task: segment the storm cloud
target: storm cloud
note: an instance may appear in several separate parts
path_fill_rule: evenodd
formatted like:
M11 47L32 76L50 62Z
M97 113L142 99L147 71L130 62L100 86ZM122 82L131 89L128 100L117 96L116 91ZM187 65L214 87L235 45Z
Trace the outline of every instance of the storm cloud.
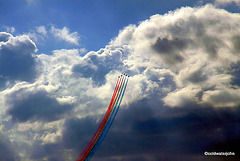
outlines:
M10 138L8 138L1 133L0 136L0 151L1 151L0 155L0 159L4 161L14 161L20 158L17 157L17 155L13 147L14 147L14 146L9 139Z
M36 46L33 41L31 41L29 37L25 35L21 36L13 37L12 35L2 32L0 34L1 39L0 46L0 70L1 80L6 82L7 81L26 81L31 82L36 78L37 74L36 64L36 60L34 56L37 50Z
M39 91L41 92L33 93L24 93L24 98L19 99L13 98L17 95L13 95L9 102L11 102L11 106L12 106L8 111L8 113L12 116L12 120L18 122L24 122L30 120L35 120L52 121L60 119L62 115L66 112L71 110L71 105L65 104L67 105L62 105L55 99L48 96L47 92L43 91Z
M204 108L200 107L195 107L195 109L187 108L183 107L181 110L177 109L169 109L168 107L164 107L160 110L157 105L151 105L148 99L140 102L131 104L131 108L119 111L119 113L111 130L107 136L101 147L96 153L93 160L137 160L140 158L144 161L149 159L154 160L177 160L182 161L187 159L194 160L226 160L222 157L218 157L204 158L204 151L234 151L237 155L227 159L234 160L238 156L239 150L233 142L235 141L239 142L239 137L240 132L239 125L239 112L234 113L230 110L226 109L218 111L206 106ZM64 138L69 139L71 135L79 144L71 143L71 139L66 141L70 148L81 151L89 139L87 136L93 134L92 128L96 127L97 123L91 122L89 118L82 120L72 120L65 124L67 128L64 135ZM163 117L159 117L159 113L161 110ZM88 128L80 128L82 127L90 127Z

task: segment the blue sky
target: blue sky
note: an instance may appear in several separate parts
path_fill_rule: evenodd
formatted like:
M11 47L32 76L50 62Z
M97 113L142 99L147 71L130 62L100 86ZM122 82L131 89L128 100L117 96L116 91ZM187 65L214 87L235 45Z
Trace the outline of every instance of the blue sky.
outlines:
M113 125L101 146L91 160L95 161L115 161L119 160L136 161L145 161L174 160L178 161L193 160L219 161L239 159L240 127L240 26L240 0L121 0L117 1L109 0L83 0L79 1L49 0L0 0L0 160L13 161L37 161L41 160L54 161L70 161L75 160L84 148L97 128L106 111L118 77L123 72L130 75L129 82L118 114ZM205 156L204 152L234 152L236 156Z
M66 0L56 1L52 0L48 1L35 0L31 1L16 1L10 0L10 1L1 1L1 22L0 26L14 26L16 30L16 34L20 34L29 32L38 26L48 26L52 24L57 26L59 28L68 27L73 32L78 32L81 38L80 45L88 50L97 50L104 47L111 39L115 37L122 28L130 24L137 24L155 14L163 14L182 6L196 6L198 5L197 1L193 1L183 0L179 1L171 0L165 0L161 1L157 0L142 0L138 1L134 0L128 1L127 0L119 1L102 0L98 1L64 1ZM44 52L48 52L52 50L66 47L70 48L73 46L67 46L63 44L57 44L54 42L50 41L50 43L39 44L38 48Z
M179 1L173 0L146 0L116 1L104 0L96 1L92 0L88 1L67 1L63 0L57 1L52 0L48 1L34 0L18 1L10 0L10 1L1 1L1 12L0 16L2 30L4 30L4 26L14 26L16 31L15 34L21 34L30 32L38 26L47 26L54 25L59 28L68 27L73 32L78 32L81 38L80 45L88 50L92 50L96 51L105 46L113 38L117 35L119 31L130 24L137 24L155 14L164 14L172 10L185 6L189 6L193 7L202 5L212 1L205 1L191 0L193 1L183 0ZM73 46L55 42L49 38L45 42L37 45L40 52L49 53L51 50L63 48L72 48ZM233 12L239 12L239 8L235 4L227 6L222 6Z

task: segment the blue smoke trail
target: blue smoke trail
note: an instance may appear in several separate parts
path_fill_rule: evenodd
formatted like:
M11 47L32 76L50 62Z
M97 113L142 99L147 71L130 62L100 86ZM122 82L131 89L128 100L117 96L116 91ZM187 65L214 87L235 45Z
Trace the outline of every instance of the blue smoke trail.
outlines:
M98 140L95 144L94 146L87 157L86 156L85 161L89 161L100 146L103 141L105 138L110 128L113 123L115 118L118 111L123 98L123 96L125 92L128 81L128 76L126 76L124 80L123 87L121 89L119 96L115 105L108 121L107 122L106 126L105 126L103 131Z

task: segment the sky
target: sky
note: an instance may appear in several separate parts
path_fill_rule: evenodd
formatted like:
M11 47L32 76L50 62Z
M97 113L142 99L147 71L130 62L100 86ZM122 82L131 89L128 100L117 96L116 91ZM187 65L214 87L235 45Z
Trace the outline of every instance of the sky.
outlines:
M117 78L123 72L130 75L129 82L120 109L112 127L101 146L92 158L93 161L169 161L201 160L212 161L239 160L240 124L240 0L121 0L76 1L54 0L0 0L0 160L7 161L69 161L76 160L93 135L106 111L112 95ZM204 152L234 152L235 156L205 156Z

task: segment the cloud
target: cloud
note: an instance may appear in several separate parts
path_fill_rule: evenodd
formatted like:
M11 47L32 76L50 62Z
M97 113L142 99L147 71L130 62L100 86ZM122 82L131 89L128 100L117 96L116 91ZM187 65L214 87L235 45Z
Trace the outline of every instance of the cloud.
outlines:
M220 107L233 107L240 104L239 97L240 99L239 91L240 93L240 90L238 89L228 89L226 88L225 90L221 89L222 90L206 91L202 98L204 102L207 102L213 105L213 106Z
M70 29L66 27L64 27L61 29L56 28L54 25L50 24L49 24L45 26L44 25L38 26L26 33L24 33L24 35L28 35L37 45L41 46L47 43L56 44L60 42L64 42L68 44L69 45L73 45L78 46L80 45L79 40L80 42L80 37L79 33L76 32L70 33ZM32 3L34 3L33 1Z
M0 35L0 41L1 43L6 42L12 37L12 35L8 33L4 32L1 32Z
M88 78L92 78L96 84L97 84L101 85L105 83L105 77L110 71L115 70L121 70L121 69L123 65L122 60L122 56L123 50L120 48L113 50L115 49L110 49L106 48L101 50L100 50L97 52L90 52L85 55L81 64L77 64L73 66L72 70L75 74L79 74L83 77Z
M2 41L0 44L0 74L3 82L8 81L27 81L31 82L32 81L36 78L37 74L36 60L34 56L37 50L36 45L31 41L29 37L25 35L21 36L13 37L12 35L5 33L1 33L1 37Z
M36 26L36 31L41 34L45 36L47 35L47 31L45 27L46 26L38 26L37 28Z
M66 153L59 145L60 144L48 144L42 145L36 144L34 149L31 154L30 159L33 160L43 160L43 159L51 161L66 160L73 160L76 158L72 158L71 156L65 156L65 152Z
M16 151L15 153L13 146L14 148L14 146L10 140L5 136L2 134L0 134L1 138L0 136L0 151L1 151L0 155L0 159L4 161L14 161L20 158L17 157Z
M228 72L232 75L233 75L231 82L232 85L235 85L240 86L240 62L237 63L233 65L231 70Z
M125 42L122 41L122 35L128 32L128 46L131 47L134 52L130 53L126 63L132 66L136 69L151 67L157 69L170 69L174 78L177 87L175 91L171 91L163 100L165 101L165 105L173 106L181 106L193 102L199 104L203 104L211 102L208 98L208 93L216 94L220 91L224 93L225 89L234 92L233 88L239 89L239 87L233 87L231 82L235 77L234 75L230 74L231 66L238 64L239 60L238 53L238 33L239 29L234 27L239 25L240 18L238 14L233 14L221 9L217 9L211 5L207 5L200 8L189 8L191 7L182 8L164 15L154 15L148 20L141 22L138 27L131 26L120 32L118 37L110 43L114 46L119 46L121 41L124 46ZM240 104L233 100L239 96L228 95L229 99L232 104L225 104L222 106L235 107ZM219 107L217 104L211 103L215 107ZM199 93L201 93L202 97L199 97ZM133 63L129 60L134 60Z
M131 104L131 108L120 110L113 126L99 149L93 157L94 160L113 160L117 159L126 160L136 160L140 158L145 161L150 159L155 160L161 160L168 157L171 160L186 160L187 157L191 160L195 160L207 150L215 150L220 148L215 147L222 142L222 144L228 144L228 140L239 135L239 128L234 128L239 125L238 117L239 117L237 113L233 113L229 110L216 111L210 107L200 108L186 108L179 110L177 108L173 109L162 107L161 114L157 104L152 105L151 100L145 100L135 102ZM84 119L71 119L66 122L63 136L63 140L66 147L74 151L75 159L87 143L94 132L91 130L97 128L97 122L91 118L86 118ZM239 151L233 143L232 145L225 147L221 146L221 151L232 150ZM232 129L235 133L229 133ZM218 160L222 158L214 158Z
M123 72L130 74L129 83L119 113L109 134L94 158L96 160L167 160L197 160L202 159L203 152L209 150L215 150L217 145L222 145L222 150L238 150L230 143L234 141L239 142L239 117L240 99L239 74L239 34L240 16L215 7L210 5L195 8L184 7L163 15L154 15L136 25L130 25L121 30L116 38L112 39L106 47L95 52L91 51L87 53L82 49L68 49L55 50L51 53L35 55L36 47L27 35L13 37L10 33L0 33L1 47L1 55L7 54L10 58L0 62L10 67L0 73L5 85L12 79L11 86L1 89L0 96L0 107L1 111L0 119L3 130L14 143L23 160L74 160L78 156L93 134L106 111L118 75ZM70 43L79 45L79 35L75 32L71 34L68 28L58 29L52 26L50 31L45 27L40 26L35 30L40 34L50 33L60 39ZM15 68L6 63L15 64L19 61L24 63ZM38 77L35 76L36 66L39 71ZM220 161L223 157L211 159ZM223 145L230 145L224 149Z
M96 129L98 125L98 123L94 118L86 117L88 118L78 119L76 118L70 119L66 121L64 126L65 128L63 132L63 145L69 149L73 149L78 151L80 151L76 149L83 149L82 145L86 145L88 143L89 137L90 136L94 133L94 129ZM79 135L82 138L80 139L79 140ZM75 153L78 154L78 153L79 152ZM89 128L86 128L87 127Z
M47 92L43 91L38 91L40 92L32 93L23 93L25 97L21 98L17 98L18 92L13 94L9 100L10 103L12 107L8 110L8 112L11 116L13 121L16 122L25 122L29 120L31 120L54 121L60 119L63 115L65 113L71 110L72 109L71 105L67 104L62 105L55 99L48 96Z
M235 4L240 5L240 0L215 0L216 4L223 5L234 3L237 3Z
M67 42L71 44L78 45L79 45L80 36L79 35L77 32L70 33L70 31L67 27L63 27L62 29L55 28L54 26L51 26L51 30L50 31L53 35L55 37L59 39L60 40L66 41Z
M183 57L177 53L175 53L173 52L177 50L180 51L184 48L186 48L187 43L183 40L179 40L178 38L173 39L173 40L166 38L158 38L156 42L152 45L153 51L154 49L157 53L162 54L164 55L164 59L170 64L173 64L184 61L183 60Z
M15 32L15 27L4 26L4 27L6 30L6 32L13 33Z

